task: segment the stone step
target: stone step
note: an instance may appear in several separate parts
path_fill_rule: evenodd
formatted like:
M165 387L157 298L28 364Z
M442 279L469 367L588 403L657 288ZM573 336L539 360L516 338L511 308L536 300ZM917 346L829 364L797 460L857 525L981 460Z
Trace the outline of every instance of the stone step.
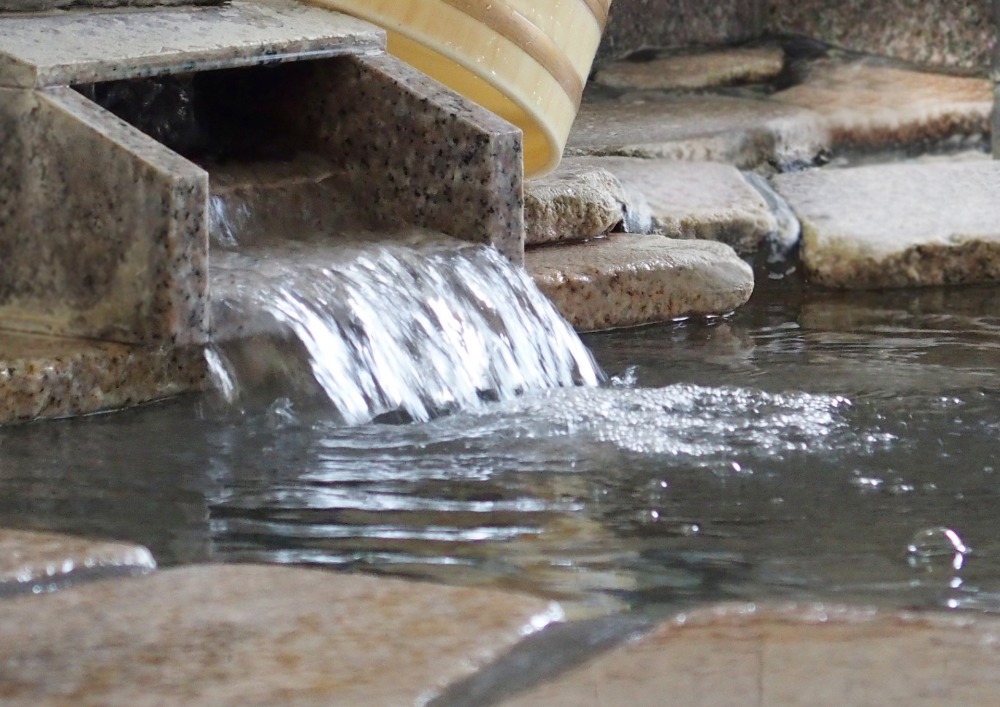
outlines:
M894 164L780 175L774 179L775 189L786 199L802 223L803 235L801 256L809 277L816 283L837 288L872 288L963 284L1000 280L1000 205L996 199L1000 189L1000 163L993 161Z
M88 83L175 73L263 65L307 58L313 60L348 54L378 53L384 49L385 35L379 28L349 17L289 0L235 0L227 5L203 7L166 7L153 11L121 9L104 12L73 11L50 14L0 16L0 86L39 87Z
M579 331L591 331L669 321L684 317L722 315L730 312L746 303L753 291L754 279L752 270L729 246L715 242L670 239L662 236L613 235L607 238L579 244L554 246L532 249L526 252L526 266L540 288L553 302L567 320Z
M931 707L942 705L993 705L1000 693L1000 675L995 668L1000 658L1000 620L980 615L898 613L836 606L754 605L720 605L681 614L639 640L627 643L547 683L501 703L507 707L556 707L584 705L631 705L638 707L671 704L690 706L743 705L758 707L820 707L900 705Z
M769 81L782 71L784 64L784 53L780 47L746 47L691 53L673 53L666 51L655 52L651 58L646 51L641 58L632 58L610 64L596 73L594 80L597 84L617 89L652 90L702 89L739 83Z
M451 684L469 676L550 623L561 620L561 608L545 600L495 591L448 587L312 570L253 566L204 566L164 571L136 579L93 583L53 594L4 600L0 617L0 700L6 705L71 704L129 705L146 704L220 705L384 705L425 704Z

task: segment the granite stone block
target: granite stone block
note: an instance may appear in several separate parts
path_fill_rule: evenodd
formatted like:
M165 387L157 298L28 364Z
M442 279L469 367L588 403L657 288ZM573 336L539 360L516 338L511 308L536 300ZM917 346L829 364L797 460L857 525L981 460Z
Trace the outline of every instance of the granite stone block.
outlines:
M599 84L617 89L654 90L701 89L740 83L762 82L770 80L782 71L785 61L784 52L778 47L737 47L723 50L678 53L674 52L658 52L652 55L615 62L597 72L594 81Z
M42 90L0 89L0 134L7 136L0 157L0 257L5 265L0 280L0 320L6 329L137 344L186 346L207 341L207 239L206 216L208 174L93 104L69 87Z
M775 187L800 218L803 230L802 259L810 279L820 284L840 288L874 288L961 284L1000 280L1000 167L997 161L942 162L881 165L776 176Z
M566 319L579 331L591 331L669 321L682 317L722 315L730 312L746 303L754 290L753 270L728 246L717 242L668 239L662 236L614 235L608 238L572 245L561 245L532 249L526 253L526 267L540 288L553 302Z
M106 8L127 6L132 7L149 7L179 5L208 5L221 4L223 0L0 0L0 13L9 12L40 12L60 9L81 8Z
M631 202L621 182L612 174L598 164L582 163L578 160L570 159L563 161L556 171L543 177L525 182L525 201L526 245L540 245L564 241L585 240L603 236L631 220L637 206ZM645 214L646 209L640 205Z

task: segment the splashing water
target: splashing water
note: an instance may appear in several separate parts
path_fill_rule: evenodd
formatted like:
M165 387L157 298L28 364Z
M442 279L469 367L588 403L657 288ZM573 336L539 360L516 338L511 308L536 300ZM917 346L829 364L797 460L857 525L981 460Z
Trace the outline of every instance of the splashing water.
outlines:
M475 408L483 400L505 400L528 391L578 385L596 385L602 376L585 346L524 271L511 265L494 249L436 236L411 235L408 242L357 243L333 246L310 243L290 243L242 253L224 252L213 258L212 286L216 344L208 359L219 389L232 401L279 368L286 379L279 384L287 390L290 380L318 387L346 424L360 424L393 412L420 422L453 410ZM297 347L307 363L309 376L290 370L289 351ZM272 341L271 358L260 342Z

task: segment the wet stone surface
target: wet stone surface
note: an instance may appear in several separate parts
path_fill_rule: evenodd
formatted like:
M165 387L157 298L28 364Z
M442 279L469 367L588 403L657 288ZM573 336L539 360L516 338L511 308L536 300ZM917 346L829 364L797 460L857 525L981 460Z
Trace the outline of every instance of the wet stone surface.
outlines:
M806 172L775 177L775 187L801 219L803 230L802 259L811 280L822 285L845 288L867 288L965 284L1000 280L1000 212L996 198L1000 185L1000 164L991 161L958 163L892 164L837 170Z
M596 83L615 88L644 90L697 89L773 79L784 67L784 52L779 48L760 47L756 48L737 48L699 53L679 54L660 53L649 57L644 53L639 57L613 63L600 70L593 79Z
M557 171L545 177L528 181L525 185L525 205L526 245L536 245L572 240L584 240L602 236L629 220L628 216L636 211L620 181L598 163L576 163L565 159Z

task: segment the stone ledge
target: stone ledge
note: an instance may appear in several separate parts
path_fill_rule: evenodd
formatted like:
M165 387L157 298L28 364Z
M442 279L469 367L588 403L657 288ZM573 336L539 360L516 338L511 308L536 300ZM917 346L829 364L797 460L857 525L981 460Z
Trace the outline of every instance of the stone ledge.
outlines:
M784 52L778 47L760 47L756 48L737 48L697 53L673 54L663 53L648 60L628 60L616 62L597 72L594 82L613 88L643 90L700 89L739 83L757 82L770 80L782 71L784 64Z

